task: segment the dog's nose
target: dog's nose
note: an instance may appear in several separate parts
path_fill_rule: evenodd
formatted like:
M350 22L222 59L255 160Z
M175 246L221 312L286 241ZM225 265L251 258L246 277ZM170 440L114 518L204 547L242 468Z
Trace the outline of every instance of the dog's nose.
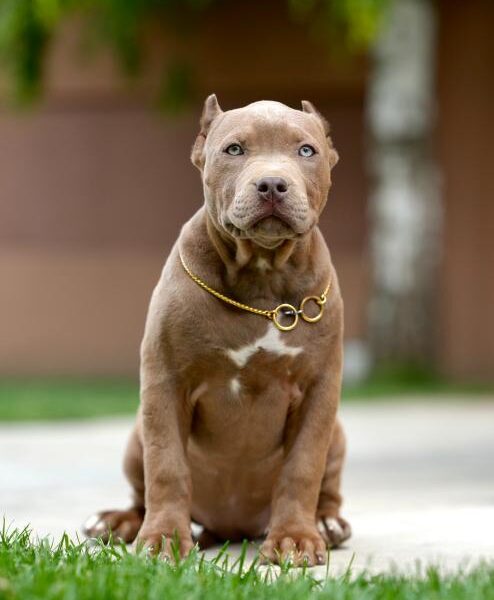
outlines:
M286 180L280 177L264 177L256 182L256 186L259 197L264 200L273 201L279 201L283 200L287 193L288 187Z

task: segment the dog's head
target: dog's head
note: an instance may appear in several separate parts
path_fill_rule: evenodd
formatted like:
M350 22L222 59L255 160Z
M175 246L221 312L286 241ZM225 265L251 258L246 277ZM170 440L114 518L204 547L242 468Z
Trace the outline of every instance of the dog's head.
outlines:
M331 184L331 170L339 158L331 143L328 124L308 101L303 101L301 112L277 102L267 101L255 102L245 107L223 112L214 94L206 99L201 120L201 129L192 151L192 162L201 170L207 209L215 225L235 238L248 238L264 248L275 248L285 240L303 236L314 227L324 207Z

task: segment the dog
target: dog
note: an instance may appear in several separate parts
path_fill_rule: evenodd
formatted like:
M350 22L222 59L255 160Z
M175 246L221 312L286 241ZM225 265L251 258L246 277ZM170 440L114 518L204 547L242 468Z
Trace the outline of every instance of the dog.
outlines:
M107 539L112 535L129 543L134 540L170 558L175 539L182 557L196 544L191 532L191 521L204 527L198 545L265 537L259 552L266 563L288 560L310 566L326 562L326 548L337 546L350 537L351 527L341 516L340 482L345 450L345 437L337 416L342 372L343 306L337 276L326 244L317 225L331 186L331 171L339 159L330 137L328 124L310 102L303 101L301 111L273 101L259 101L234 110L222 111L214 94L206 99L191 159L202 175L205 205L183 226L152 295L141 348L140 407L125 455L124 470L134 492L131 509L106 511L93 516L86 524L85 535Z

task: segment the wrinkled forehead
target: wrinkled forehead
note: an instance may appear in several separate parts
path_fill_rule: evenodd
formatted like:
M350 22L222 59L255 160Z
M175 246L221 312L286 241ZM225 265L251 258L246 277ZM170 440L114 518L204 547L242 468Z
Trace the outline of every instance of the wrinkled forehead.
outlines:
M278 142L283 143L311 141L323 143L325 139L325 133L319 119L314 115L293 109L283 104L269 101L263 101L251 104L245 107L224 112L214 124L209 136L211 140L219 142L228 139L234 139L239 142L247 141L254 142L270 141L274 143Z

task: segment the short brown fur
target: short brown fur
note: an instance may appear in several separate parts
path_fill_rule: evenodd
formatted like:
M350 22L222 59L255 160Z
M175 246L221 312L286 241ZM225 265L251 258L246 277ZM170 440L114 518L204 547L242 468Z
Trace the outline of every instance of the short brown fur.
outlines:
M340 517L340 481L345 449L344 433L337 419L342 367L343 306L336 274L325 242L316 224L331 186L331 170L339 158L330 139L328 125L310 103L304 101L302 112L274 102L261 102L223 113L214 95L206 100L199 134L192 150L192 162L201 170L206 204L185 224L152 295L141 350L141 403L125 457L125 471L135 493L131 510L100 513L86 528L87 535L108 537L110 531L128 542L136 539L169 556L171 538L178 533L182 556L192 549L191 519L204 527L201 543L267 536L260 549L265 560L276 562L289 556L296 562L306 561L310 565L324 562L326 547L338 545L350 536L350 526ZM188 277L180 263L179 252L192 271L221 293L254 307L270 310L285 301L297 307L304 296L320 294L331 280L331 288L322 319L313 325L301 321L293 331L279 332L267 318L238 310L211 296ZM258 182L265 176L281 177L288 187L280 201L261 199ZM302 145L309 145L316 153L307 157L300 154ZM242 155L232 155L232 143L244 149Z

